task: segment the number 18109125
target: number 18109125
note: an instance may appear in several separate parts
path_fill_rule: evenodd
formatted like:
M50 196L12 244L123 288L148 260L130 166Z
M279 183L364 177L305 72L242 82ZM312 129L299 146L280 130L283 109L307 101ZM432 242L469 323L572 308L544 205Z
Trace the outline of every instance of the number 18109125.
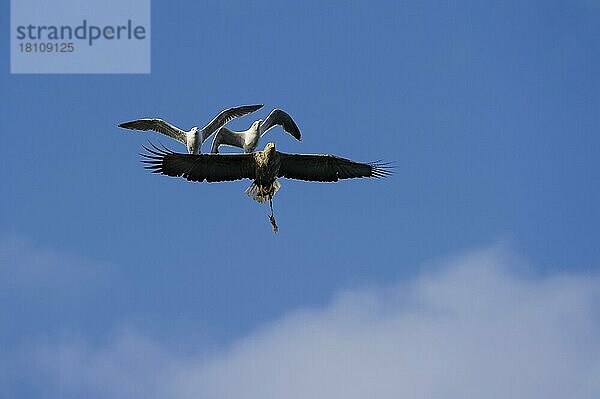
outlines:
M19 48L22 53L69 53L75 50L73 43L43 43L45 42L39 43L36 42L32 43L19 43Z

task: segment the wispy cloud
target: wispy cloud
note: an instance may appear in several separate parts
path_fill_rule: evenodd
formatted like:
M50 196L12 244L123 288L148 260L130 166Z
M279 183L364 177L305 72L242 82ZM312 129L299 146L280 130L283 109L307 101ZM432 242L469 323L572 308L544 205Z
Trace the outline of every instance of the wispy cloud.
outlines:
M412 280L392 286L342 292L325 308L298 310L264 326L214 355L175 354L159 344L150 342L140 333L122 332L105 345L95 346L83 340L69 339L40 346L21 355L28 365L31 382L42 381L49 397L85 397L272 398L428 398L598 398L600 394L600 282L599 276L571 275L532 276L522 273L528 266L501 248L491 248L440 262L434 269Z
M38 361L34 355L48 347L47 343L72 325L81 325L81 320L90 319L97 308L96 301L107 297L107 293L116 294L111 284L120 279L119 270L110 264L93 261L74 254L67 254L34 246L30 242L12 237L1 237L0 245L0 397L15 397L28 396L33 386L53 385L56 381L48 376L46 365Z
M161 397L162 385L173 377L172 367L177 363L166 350L148 340L141 335L122 330L116 334L108 343L93 347L81 337L63 337L59 343L39 342L22 350L20 354L20 370L31 373L29 382L36 392L43 392L43 397L70 398L82 398L86 397L103 398L148 398Z
M48 249L36 247L24 240L12 237L0 238L0 286L4 294L27 296L42 294L47 295L44 300L52 300L53 296L48 294L58 295L68 293L78 294L82 292L89 293L90 289L104 285L118 273L114 266L93 261L74 254L67 254Z

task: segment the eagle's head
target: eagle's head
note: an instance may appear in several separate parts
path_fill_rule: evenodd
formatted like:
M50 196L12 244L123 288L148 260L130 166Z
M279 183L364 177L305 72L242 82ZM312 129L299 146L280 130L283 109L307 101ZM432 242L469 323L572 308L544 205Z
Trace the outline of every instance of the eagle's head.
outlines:
M273 151L275 151L275 144L273 142L269 142L265 147L264 151L267 153L269 153Z

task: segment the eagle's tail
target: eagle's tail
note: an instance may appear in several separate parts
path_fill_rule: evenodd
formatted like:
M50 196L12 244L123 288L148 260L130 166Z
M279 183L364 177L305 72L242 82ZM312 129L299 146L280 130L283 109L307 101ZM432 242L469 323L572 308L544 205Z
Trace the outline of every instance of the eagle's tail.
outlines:
M267 201L274 196L277 191L281 188L281 183L276 179L271 185L266 187L257 185L254 181L244 192L251 197L259 203L263 203Z

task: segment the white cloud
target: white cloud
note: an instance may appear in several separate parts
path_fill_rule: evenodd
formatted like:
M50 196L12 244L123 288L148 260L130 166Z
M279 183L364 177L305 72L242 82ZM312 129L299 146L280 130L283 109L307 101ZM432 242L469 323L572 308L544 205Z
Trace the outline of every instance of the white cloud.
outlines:
M522 272L527 266L500 248L493 248L441 262L431 271L415 279L389 287L341 292L326 308L295 311L259 329L226 349L210 356L174 354L158 344L147 341L142 334L122 333L106 347L95 348L86 344L72 342L43 346L23 356L36 366L32 379L44 377L45 388L77 397L278 398L412 398L593 398L600 397L600 278L583 275L526 276Z

